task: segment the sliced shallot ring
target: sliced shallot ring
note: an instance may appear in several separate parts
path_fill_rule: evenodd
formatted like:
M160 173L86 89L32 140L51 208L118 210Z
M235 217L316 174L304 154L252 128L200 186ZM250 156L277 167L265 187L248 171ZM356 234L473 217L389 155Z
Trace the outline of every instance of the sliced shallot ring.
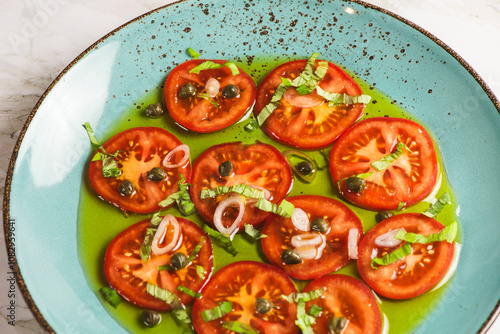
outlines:
M326 237L322 234L320 234L320 235L322 239L322 243L320 245L317 250L317 254L315 258L316 259L317 259L321 258L324 248L325 250L326 244Z
M305 211L299 208L294 208L292 213L291 216L291 220L294 226L299 230L305 232L309 232L310 228L310 224L308 215Z
M178 146L168 153L165 157L162 163L163 167L168 168L174 168L183 167L188 163L189 159L189 152L190 154L189 146L185 144L183 144ZM178 151L183 151L184 155L180 162L176 164L169 164L169 160L172 158L175 153L180 152Z
M348 257L351 259L357 259L358 257L358 246L357 241L358 243L358 237L359 233L357 228L354 228L349 230L348 237Z
M291 87L286 90L283 96L287 102L296 107L305 108L312 108L321 105L326 100L315 92L305 95L299 95L296 89Z
M404 228L400 228L402 229L395 229L383 234L379 236L374 240L374 244L379 247L386 247L391 248L397 246L402 243L402 240L396 239L394 236L401 230L405 231Z
M306 260L311 260L316 258L318 253L317 249L314 247L303 247L299 248L294 248L293 250L301 259Z
M303 259L308 260L321 258L323 251L326 246L326 238L322 234L312 233L306 233L304 234L296 235L292 237L291 242L295 252Z
M214 97L217 95L220 89L220 84L217 79L213 78L209 78L211 79L208 79L205 85L205 89L209 96L213 98Z
M245 209L245 198L241 195L235 193L231 193L230 195L225 197L216 208L213 219L214 219L214 224L217 230L222 234L227 237L233 238L234 234L239 230L240 224L242 220ZM238 207L239 211L237 218L234 221L228 228L224 227L222 223L222 217L225 210L229 207L234 207Z
M158 227L156 232L153 238L151 250L153 254L158 255L163 255L168 253L172 251L180 246L179 240L182 240L182 238L179 224L177 220L173 215L167 214L162 220ZM158 246L163 243L167 233L169 225L172 225L174 234L171 239L170 243L164 246Z

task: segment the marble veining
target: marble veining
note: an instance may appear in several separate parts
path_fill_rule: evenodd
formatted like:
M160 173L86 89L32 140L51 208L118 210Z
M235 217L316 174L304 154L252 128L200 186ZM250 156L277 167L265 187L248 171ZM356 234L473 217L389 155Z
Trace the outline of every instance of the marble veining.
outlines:
M31 111L48 86L67 65L91 44L115 28L139 15L174 1L147 0L139 2L130 0L109 0L104 2L99 0L24 0L24 1L0 1L0 189L0 194L4 192L5 179L12 151L21 130ZM389 10L417 24L437 37L463 57L480 75L496 95L500 97L500 68L497 63L500 58L500 3L496 0L443 0L438 2L429 0L368 0L366 2ZM0 239L0 333L45 333L34 318L21 295L19 288L15 288L15 326L9 325L8 308L12 299L7 296L10 288L8 279L9 265L5 250L4 235ZM499 321L489 332L500 333Z

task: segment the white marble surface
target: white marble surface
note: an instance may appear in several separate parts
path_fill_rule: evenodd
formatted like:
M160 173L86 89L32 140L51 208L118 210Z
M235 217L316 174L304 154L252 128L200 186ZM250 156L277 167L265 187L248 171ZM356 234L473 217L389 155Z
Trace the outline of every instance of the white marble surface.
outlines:
M22 127L32 109L49 84L75 57L95 41L116 27L148 11L171 2L171 0L72 0L0 0L0 193L3 194L6 174L13 148ZM457 52L480 74L496 95L500 97L500 67L498 63L500 56L500 0L368 0L367 2L392 11L419 25L439 38ZM15 327L8 324L7 316L9 301L8 265L3 234L0 239L0 333L44 333L16 288L16 316ZM488 332L500 334L500 320Z

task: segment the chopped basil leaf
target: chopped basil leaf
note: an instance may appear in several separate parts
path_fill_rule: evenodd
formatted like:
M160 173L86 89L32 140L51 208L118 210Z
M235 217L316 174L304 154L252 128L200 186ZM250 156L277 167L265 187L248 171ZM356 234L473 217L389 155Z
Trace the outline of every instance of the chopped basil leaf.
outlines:
M426 244L434 242L445 241L450 243L454 242L458 232L458 225L455 221L453 223L445 227L441 232L433 234L428 235L424 235L412 233L408 233L401 228L395 236L396 240L397 239L409 242L410 243Z
M399 202L397 209L397 211L400 211L405 207L406 203L404 202Z
M372 162L371 165L374 168L378 171L381 171L387 168L396 160L400 157L403 151L403 148L406 148L410 153L411 151L404 143L400 142L398 142L395 151L383 157L377 161Z
M250 132L250 133L254 131L259 128L258 120L255 118L249 122L249 123L244 126L245 131Z
M219 186L215 188L209 189L203 189L200 195L201 199L212 198L220 195L229 193L234 192L249 198L264 198L265 194L264 191L259 190L251 187L245 184L239 184L231 186Z
M246 233L256 240L260 239L265 238L268 236L266 235L261 233L261 231L254 228L253 225L247 224L245 224L245 233Z
M203 225L203 230L210 236L221 242L223 246L227 252L234 256L238 253L232 244L231 240L228 238L224 236L219 232L213 229L212 229L206 225Z
M187 216L194 214L197 211L190 197L189 190L189 184L185 182L184 176L180 173L180 180L178 181L178 185L179 191L171 194L164 200L158 204L162 207L166 207L176 202L178 208L182 215Z
M321 296L326 289L327 288L319 288L321 289L316 289L309 292L301 292L303 293L294 292L288 295L289 296L281 295L281 299L282 298L286 300L290 303L301 301L307 302L315 299Z
M153 284L149 283L147 283L146 288L146 292L153 296L154 297L162 300L169 304L173 310L182 309L184 309L184 306L178 296L166 289L164 289Z
M321 314L322 308L315 304L313 304L309 311L309 313L310 315L315 317L319 316L320 312Z
M290 218L294 208L293 204L290 203L285 200L282 200L281 204L276 204L269 201L265 199L261 198L256 202L255 207L267 212L271 212L284 217L286 218Z
M215 108L219 108L219 107L218 103L214 100L213 99L208 93L199 93L195 95L198 96L196 97L207 99Z
M224 301L217 306L211 309L207 310L203 310L201 313L202 319L206 322L218 319L222 317L232 311L232 306L230 302L228 301Z
M164 217L160 216L160 212L155 212L157 213L154 213L150 221L150 226L159 226L163 218Z
M116 177L114 178L121 176L122 170L118 168L116 161L114 159L117 155L119 151L118 151L113 154L109 154L104 150L103 146L99 144L91 127L89 123L85 122L83 125L86 131L92 146L98 151L92 159L92 161L102 160L102 172L104 177Z
M99 290L101 294L112 307L115 308L121 303L122 299L118 293L117 292L117 291L109 287L104 287Z
M187 263L190 264L194 259L197 255L203 246L203 245L205 241L205 237L203 236L202 235L199 242L197 245L190 254L187 260Z
M199 265L196 265L196 272L200 280L203 280L205 277L206 272L205 271L203 267Z
M199 298L203 295L200 293L195 292L188 288L181 285L179 285L176 289L187 294L192 297L197 298Z
M189 73L193 73L198 74L203 70L214 69L222 68L220 67L227 66L231 71L233 76L237 75L240 73L237 67L234 63L230 62L227 62L221 65L212 61L206 61L198 65L189 71Z
M152 242L155 234L157 230L158 229L154 227L150 227L148 228L147 228L145 237L143 242L140 248L140 256L143 262L147 262L150 256L152 247Z
M171 265L162 265L164 266L159 266L157 267L157 271L164 271L162 270L166 271L171 270L173 269Z
M333 107L340 105L349 105L359 103L367 104L371 100L371 96L367 95L359 95L351 96L347 94L341 93L332 93L325 91L318 86L317 85L316 90L317 94L322 97L329 101L328 106Z
M376 257L372 259L371 264L372 269L377 269L378 267L374 265L376 264L380 266L384 265L388 265L397 261L403 258L411 253L412 251L411 243L406 243L401 247L392 252L385 255L381 258Z
M257 333L259 332L249 325L248 324L236 321L223 321L222 323L222 327L230 330L237 333L246 334L259 334Z
M295 320L295 324L301 329L302 333L303 334L314 334L314 332L311 327L312 323L313 325L317 317L307 314L305 308L306 303L302 300L300 300L297 304L297 319Z
M275 91L275 92L271 98L270 102L275 103L276 107L279 105L279 102L283 96L287 89L286 85L282 83L278 85ZM263 125L263 121L259 123ZM268 105L266 107L270 105L268 103ZM274 107L273 110L275 109Z
M195 59L199 58L200 56L200 54L190 47L187 50L187 51L192 58Z
M235 76L239 74L240 74L240 73L237 67L234 63L230 62L226 62L223 66L227 66L231 71L233 76Z
M442 210L447 204L451 204L451 200L450 196L448 192L446 192L435 202L432 204L430 206L423 214L431 218L435 218Z

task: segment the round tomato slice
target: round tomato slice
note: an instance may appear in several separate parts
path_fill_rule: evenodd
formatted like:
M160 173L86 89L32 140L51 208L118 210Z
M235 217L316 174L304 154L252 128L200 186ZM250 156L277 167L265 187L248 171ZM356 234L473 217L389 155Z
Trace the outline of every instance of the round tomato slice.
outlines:
M384 220L367 233L360 244L357 264L360 275L369 286L379 294L392 299L406 299L415 297L424 293L436 285L446 273L452 261L454 252L454 243L449 243L445 241L434 242L427 244L412 243L411 248L411 253L403 258L391 264L378 266L376 270L371 267L372 258L381 257L403 246L407 242L391 247L383 247L375 245L375 239L379 236L396 229L404 228L406 232L427 235L441 232L444 226L436 220L419 213L404 213Z
M213 258L212 247L209 237L194 223L183 218L176 217L179 224L182 237L182 245L174 252L181 252L189 256L204 237L201 249L192 262L184 268L177 271L171 270L157 270L157 267L169 265L172 252L159 256L152 254L146 262L141 259L140 250L150 224L150 219L144 220L129 227L116 236L110 244L106 252L104 266L104 273L109 284L125 299L139 307L161 311L167 311L172 310L168 303L149 294L146 290L147 282L170 291L178 296L184 305L192 301L192 297L178 290L177 287L181 285L195 292L200 291L210 276L213 269ZM197 273L197 266L201 266L205 272L204 278L200 279Z
M400 205L409 206L425 198L432 190L436 182L438 166L432 139L423 127L413 121L397 118L372 118L360 122L344 133L334 145L330 157L330 169L333 181L342 196L351 202L360 207L372 210L390 210L397 209ZM349 177L360 175L364 173L365 188L361 191L353 191L349 189L346 182ZM372 164L397 151L398 144L402 150L401 155L391 163L375 170ZM399 145L403 143L406 147Z
M200 155L193 164L192 182L193 186L190 189L192 200L196 208L203 218L213 224L215 211L219 204L228 195L219 195L213 198L201 199L201 193L203 189L213 189L219 186L231 186L243 184L266 190L270 193L269 201L276 203L285 197L291 189L293 180L292 170L286 160L277 149L268 144L260 143L245 145L237 142L212 146ZM245 201L245 207L242 222L253 225L260 223L270 214L254 207L256 200L248 198ZM229 207L222 216L222 223L224 227L230 227L239 214L239 208ZM218 166L227 161L231 161L232 169L228 176L220 176Z
M101 159L90 162L90 181L94 189L102 198L123 210L138 213L150 213L160 209L159 202L178 190L178 185L181 173L188 183L190 179L191 167L188 161L183 167L173 168L166 168L162 166L162 162L167 154L182 144L176 137L164 129L153 127L142 127L126 130L117 134L106 142L103 147L108 154L118 153L114 159L117 165L122 171L120 177L103 177ZM147 174L154 166L163 169L167 176L161 181L152 181L147 178ZM120 186L126 179L133 184L134 192L129 196L123 196L120 192ZM173 164L179 163L184 156L184 152L174 153L169 161Z
M348 241L349 230L358 229L358 243L363 234L363 228L360 220L347 206L336 200L326 197L314 195L304 195L287 198L288 202L301 209L307 214L310 223L316 219L323 219L328 223L329 227L325 233L321 234L324 238L324 243L315 246L316 250L315 257L311 259L302 258L300 263L294 264L285 264L282 259L282 253L288 249L293 249L299 256L301 251L297 251L292 244L292 238L302 235L316 235L320 233L312 231L306 232L295 227L291 219L276 215L269 216L261 232L268 237L260 239L264 253L269 261L292 277L304 280L316 278L338 270L349 262Z
M333 107L328 107L328 102L314 91L306 95L299 95L294 88L290 86L279 101L279 105L261 126L262 130L271 138L286 145L304 149L317 149L331 145L344 131L355 123L363 115L364 104L341 105ZM282 82L281 78L287 78L292 80L301 74L308 60L297 60L285 63L274 69L259 85L257 91L257 97L254 112L256 117L270 101L278 85ZM354 96L363 94L360 88L343 70L329 62L327 73L319 83L319 87L329 93L340 93Z
M228 65L215 69L202 70L197 73L189 73L193 69L207 60L194 59L185 62L173 69L166 79L164 95L167 108L169 113L174 120L182 126L193 131L203 133L218 131L236 122L253 106L256 94L256 87L253 79L240 69L238 75L233 75ZM219 87L214 97L208 98L206 86L210 79L216 80ZM178 95L182 87L187 84L194 85L195 91L191 97L182 97ZM221 93L229 84L237 87L237 95L233 96ZM223 60L210 60L217 64L222 65L227 62Z
M321 307L322 311L311 326L314 333L328 333L328 324L333 317L345 317L347 321L342 334L377 334L381 333L381 315L378 304L370 288L358 279L349 276L337 274L333 274L316 279L309 283L303 291L306 292L324 288L323 295L306 303L306 313L314 305Z
M193 314L192 318L194 326L198 334L221 333L232 333L222 326L228 322L238 322L251 327L258 333L268 333L293 334L298 333L299 329L294 323L296 318L296 304L290 303L280 296L296 292L295 286L289 277L282 271L268 264L250 261L240 261L227 265L217 272L202 290L202 297L196 300L193 307ZM210 310L227 301L231 303L232 310L220 318L204 322L201 313L206 310ZM275 305L263 314L256 310L256 305L257 298L263 298Z

